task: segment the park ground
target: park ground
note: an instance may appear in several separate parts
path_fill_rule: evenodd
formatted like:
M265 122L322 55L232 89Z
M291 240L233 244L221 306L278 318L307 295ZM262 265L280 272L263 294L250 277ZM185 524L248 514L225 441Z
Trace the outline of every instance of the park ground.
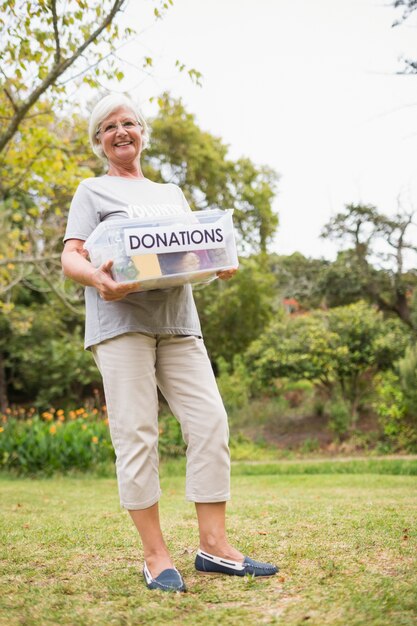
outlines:
M416 460L408 459L363 460L338 462L309 460L233 465L233 493L228 516L231 539L248 555L277 563L281 571L273 578L262 580L197 575L192 567L198 540L193 505L184 501L184 473L182 462L164 463L162 469L161 512L166 539L189 588L187 594L168 594L148 591L143 584L141 548L128 515L119 508L115 478L86 475L35 479L0 476L1 504L1 567L0 622L1 626L57 624L67 625L210 624L234 625L239 623L329 626L413 626L417 619L416 517Z

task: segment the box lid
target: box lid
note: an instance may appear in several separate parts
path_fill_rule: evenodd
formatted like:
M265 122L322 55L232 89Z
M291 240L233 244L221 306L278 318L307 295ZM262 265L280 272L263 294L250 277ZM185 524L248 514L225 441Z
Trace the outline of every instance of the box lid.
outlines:
M205 210L179 213L174 215L158 216L152 216L144 218L136 218L108 219L102 222L97 226L84 243L83 247L89 251L93 248L107 231L112 231L118 228L126 229L136 227L157 227L167 225L179 224L206 223L214 222L223 218L228 214L232 215L235 209L228 209L224 210L216 209Z

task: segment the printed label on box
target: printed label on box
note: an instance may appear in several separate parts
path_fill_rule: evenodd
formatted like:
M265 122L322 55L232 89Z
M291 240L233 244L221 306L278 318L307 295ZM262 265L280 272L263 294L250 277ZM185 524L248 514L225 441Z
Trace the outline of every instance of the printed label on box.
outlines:
M216 225L177 225L164 227L144 228L137 227L124 229L124 241L126 254L129 256L160 253L179 252L224 248L225 246L225 234L222 226Z

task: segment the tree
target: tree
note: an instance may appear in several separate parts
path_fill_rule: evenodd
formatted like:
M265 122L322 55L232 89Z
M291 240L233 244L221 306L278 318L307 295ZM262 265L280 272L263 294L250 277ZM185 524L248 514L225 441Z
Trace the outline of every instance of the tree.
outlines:
M215 284L195 290L194 294L204 333L205 340L211 359L216 362L221 356L227 363L232 363L235 355L243 353L253 340L257 338L272 319L276 308L275 295L273 287L274 280L272 275L267 271L265 260L258 257L241 258L239 271L232 280L227 282L218 280Z
M344 250L339 252L335 261L327 264L319 275L315 284L316 292L320 295L321 301L326 307L331 307L347 305L360 300L365 300L372 303L375 299L369 296L367 286L370 281L370 275L372 275L374 281L380 284L383 278L374 268L369 268L369 272L365 276L358 261L357 256L354 250Z
M127 0L103 0L91 2L84 0L28 0L9 0L0 2L0 37L2 42L0 52L1 71L0 86L0 112L3 122L0 137L0 154L16 134L22 122L30 115L33 123L43 112L35 107L47 93L49 101L64 102L68 80L80 79L94 87L99 86L100 77L121 79L124 75L116 61L115 51L118 43L133 36L134 32L129 26L120 32L117 19L126 4ZM166 10L173 0L156 4ZM160 10L155 6L156 15L160 16ZM149 63L150 59L145 59L145 65Z
M5 370L7 374L8 395L13 402L32 403L43 409L53 405L62 407L81 402L87 390L91 393L91 387L100 386L100 377L91 354L83 349L83 330L63 305L56 301L45 303L33 303L28 306L16 304L8 317L8 329L7 344L2 351L5 356Z
M46 112L35 127L27 119L22 123L19 134L21 140L18 146L13 141L9 145L4 159L0 164L0 222L2 229L2 238L0 242L0 312L9 308L18 300L23 288L44 294L45 301L50 299L52 294L67 305L76 314L79 300L71 286L70 291L65 287L59 259L62 248L62 239L65 227L66 211L79 179L94 175L94 170L90 167L89 152L86 135L86 121L75 114L69 119L58 118Z
M401 8L403 11L402 16L393 23L394 27L401 24L410 17L411 13L417 9L417 0L393 0L392 5L396 8ZM413 74L417 73L417 60L405 59L405 68L403 73L409 74Z
M10 142L0 161L0 224L2 235L0 242L0 325L8 325L15 308L49 305L56 310L56 301L64 303L78 322L82 324L81 289L64 281L59 260L62 247L62 239L65 227L66 210L79 179L95 174L89 162L89 148L86 141L86 121L76 115L66 119L53 116L47 104L43 103L45 114L39 117L36 126L27 118L21 124L19 132L19 142ZM6 380L6 371L10 361L10 348L14 334L11 327L0 345L0 405L2 411L7 407L7 389L10 385L10 380ZM31 322L24 325L26 336L29 343L32 331ZM34 319L32 315L27 317L27 321Z
M228 148L221 139L201 129L196 122L194 115L186 111L182 101L171 98L168 94L164 94L159 100L160 107L158 114L151 122L152 133L150 147L143 153L144 171L150 178L164 182L173 182L180 185L193 209L235 208L234 222L240 236L239 242L243 250L255 252L265 251L277 228L278 218L272 207L278 176L272 169L266 166L257 166L245 157L234 161L228 158Z
M330 265L330 262L322 259L313 259L305 257L300 252L296 252L287 256L272 254L269 255L269 264L270 270L275 277L275 288L281 299L288 298L295 298L303 309L308 309L319 307L322 302L323 296L320 289L320 279Z
M392 3L395 9L400 7L403 8L403 14L401 20L402 21L408 18L413 11L417 9L417 0L394 0Z
M382 310L393 313L409 326L413 327L413 319L410 304L410 294L417 284L417 274L416 270L404 271L404 257L406 253L416 255L417 247L409 239L409 232L414 225L412 213L401 212L390 218L378 212L375 206L350 204L346 206L345 211L338 213L323 229L322 236L347 243L349 252L347 256L354 273L357 275L362 294ZM378 269L373 266L373 259L381 265Z
M417 448L417 345L409 345L402 359L399 360L394 371L388 371L378 377L376 389L377 394L374 406L387 439L408 452L416 452Z
M402 356L409 341L409 335L397 320L384 320L382 314L362 301L347 306L334 308L327 311L315 311L311 314L272 322L269 327L249 348L246 354L248 366L255 379L260 381L264 389L273 388L275 379L285 377L294 380L306 379L322 386L330 394L339 393L350 408L353 422L357 419L358 402L369 392L371 378L376 372L388 369L398 358Z

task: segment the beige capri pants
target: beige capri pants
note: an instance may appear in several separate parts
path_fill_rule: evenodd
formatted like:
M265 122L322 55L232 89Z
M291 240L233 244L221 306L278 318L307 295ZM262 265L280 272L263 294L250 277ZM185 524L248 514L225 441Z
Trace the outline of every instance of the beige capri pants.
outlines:
M135 332L121 335L92 347L93 356L102 375L109 419L110 433L116 456L116 468L121 505L126 509L133 510L148 508L158 501L161 494L158 471L158 386L181 426L182 434L187 447L186 498L194 502L221 502L230 499L230 457L228 445L229 434L227 417L203 340L195 336L167 335L148 335Z

